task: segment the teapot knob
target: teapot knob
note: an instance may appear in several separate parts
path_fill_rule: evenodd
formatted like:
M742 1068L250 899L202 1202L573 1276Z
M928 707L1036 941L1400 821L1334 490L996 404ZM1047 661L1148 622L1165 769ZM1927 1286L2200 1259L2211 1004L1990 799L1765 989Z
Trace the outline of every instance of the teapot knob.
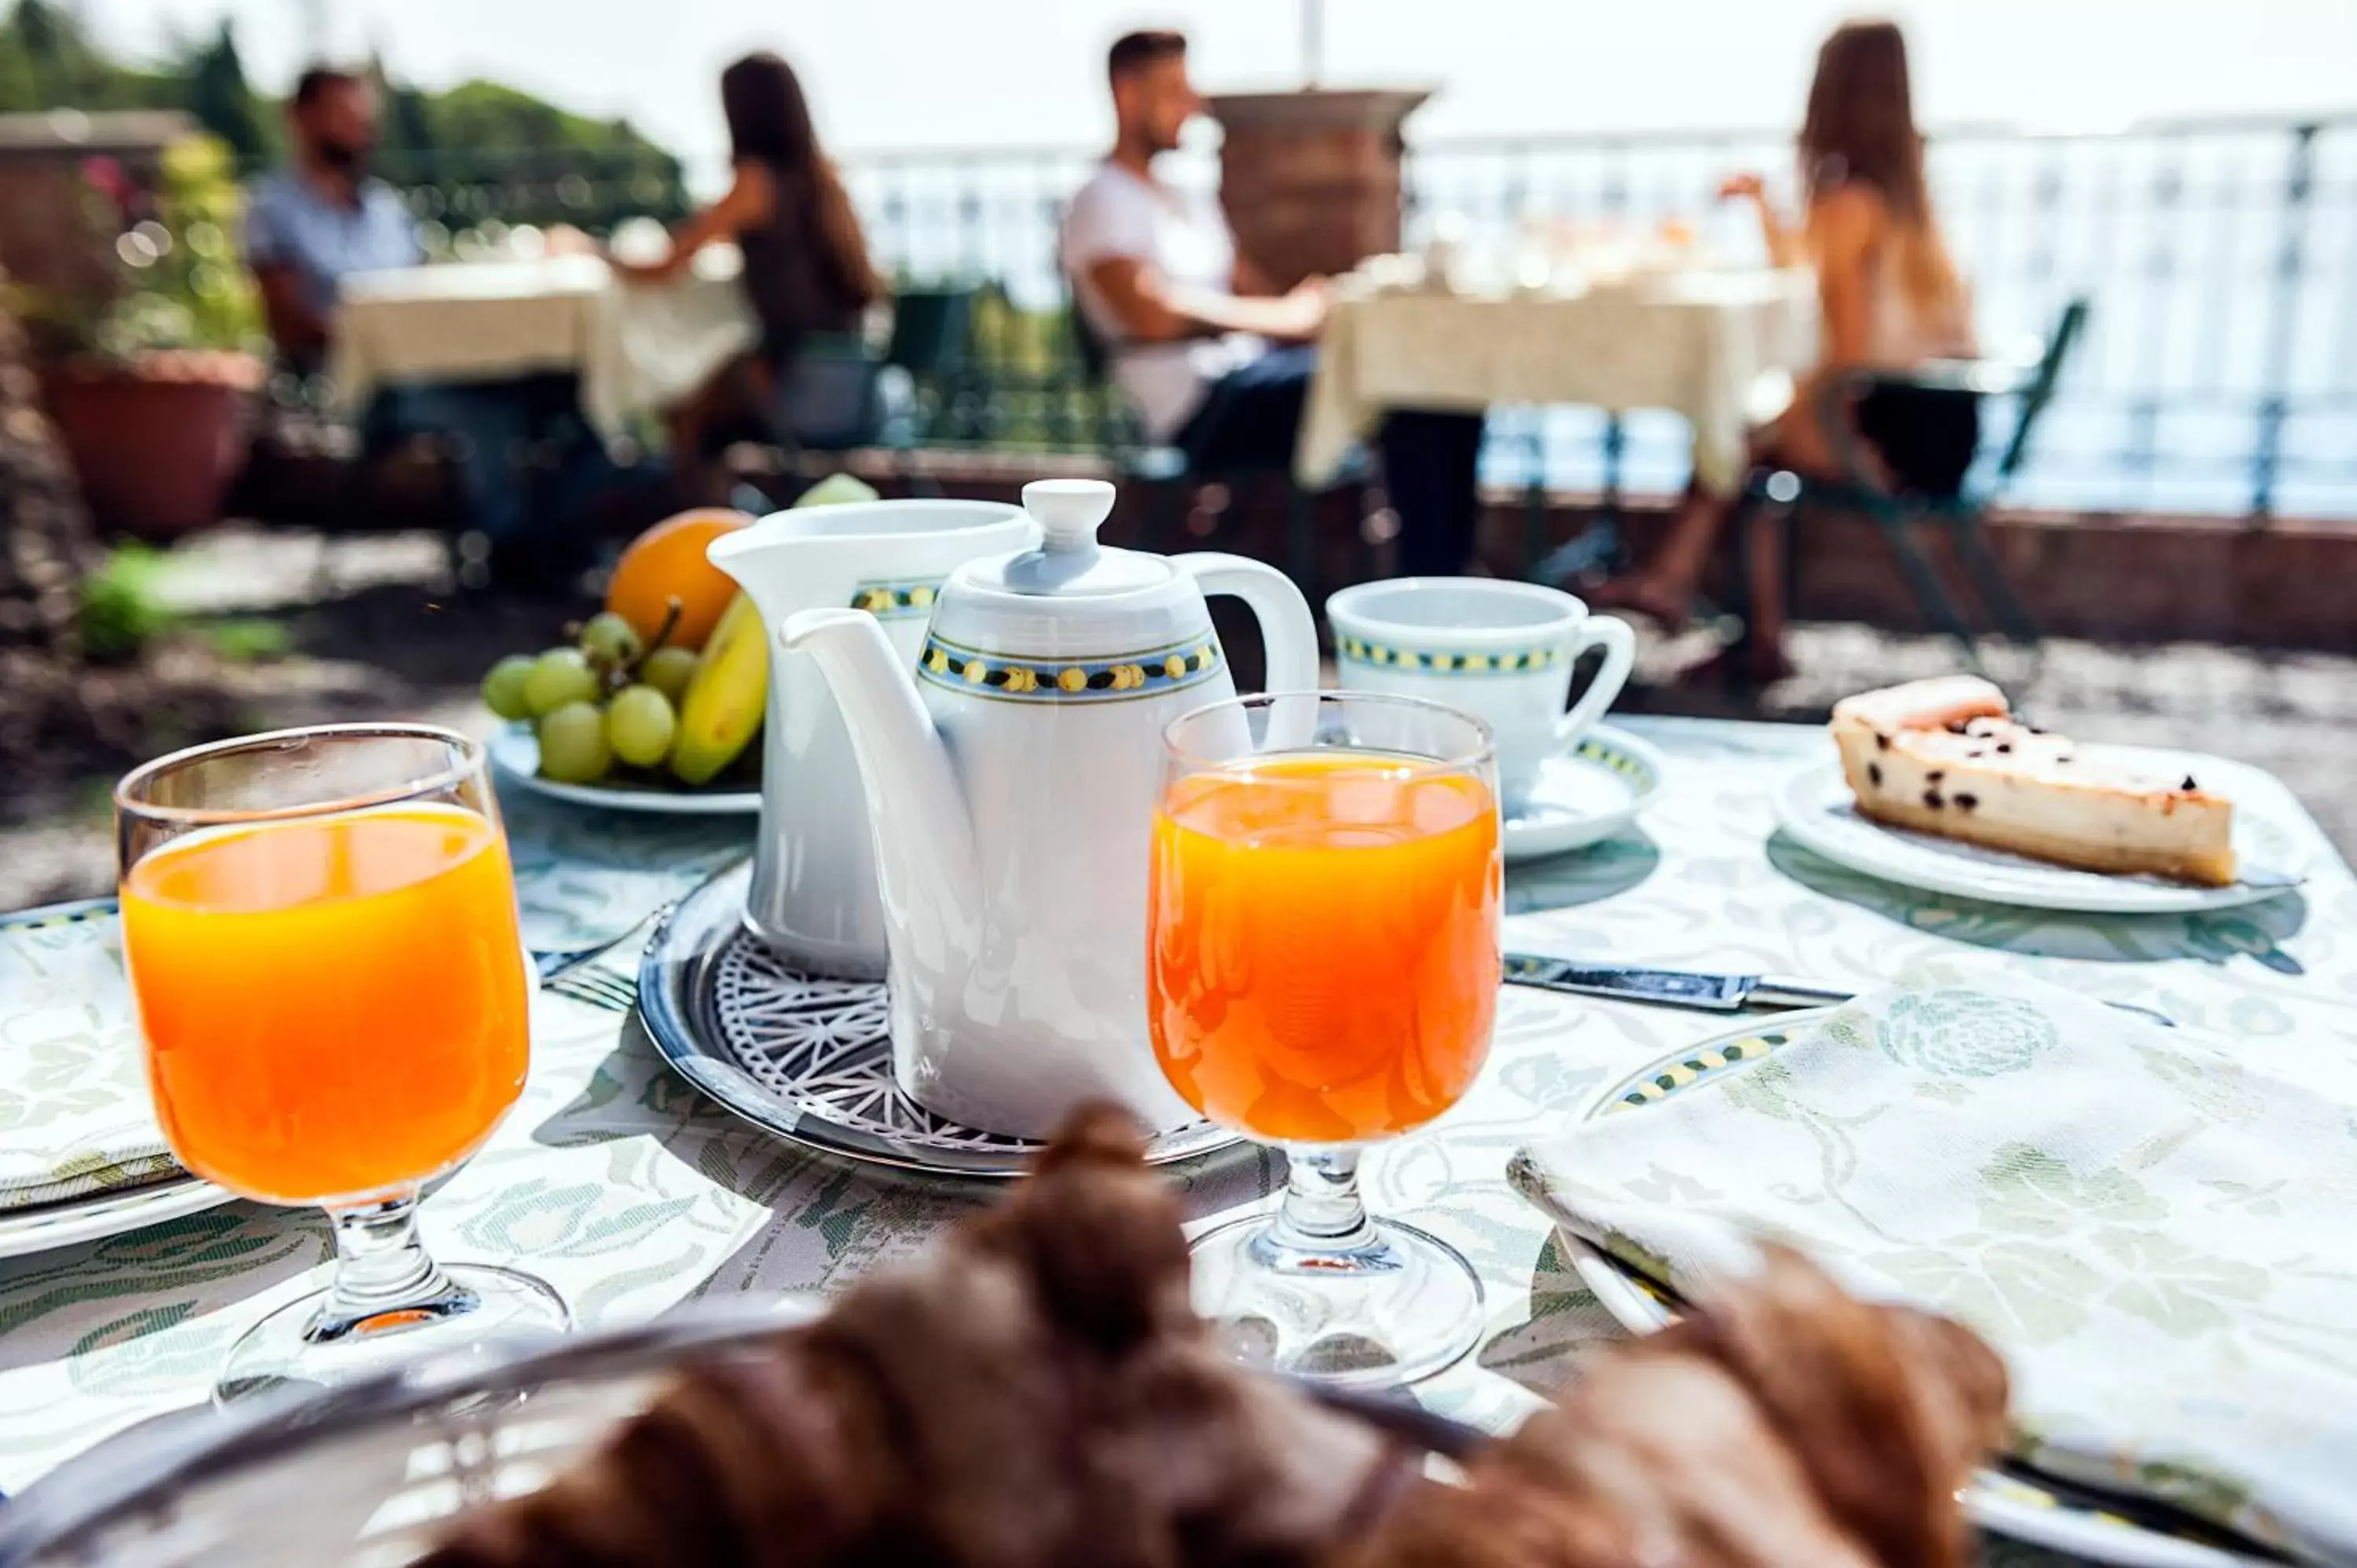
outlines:
M1114 485L1097 478L1038 479L1026 484L1022 491L1023 507L1042 529L1044 553L1058 554L1092 553L1096 544L1096 531L1111 512L1116 494Z

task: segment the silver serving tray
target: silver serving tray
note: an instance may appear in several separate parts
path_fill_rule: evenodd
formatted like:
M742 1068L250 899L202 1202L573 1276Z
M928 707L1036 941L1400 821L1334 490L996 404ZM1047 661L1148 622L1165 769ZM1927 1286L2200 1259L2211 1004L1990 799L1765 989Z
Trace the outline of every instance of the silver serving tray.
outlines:
M665 1060L694 1087L743 1119L791 1142L847 1159L941 1176L1002 1180L1021 1175L1040 1144L964 1128L925 1111L900 1094L893 1079L885 984L815 978L791 971L745 929L742 918L751 875L749 862L722 872L682 900L655 931L641 961L637 993L644 1026ZM1201 1122L1152 1140L1147 1163L1164 1165L1234 1146L1237 1135Z

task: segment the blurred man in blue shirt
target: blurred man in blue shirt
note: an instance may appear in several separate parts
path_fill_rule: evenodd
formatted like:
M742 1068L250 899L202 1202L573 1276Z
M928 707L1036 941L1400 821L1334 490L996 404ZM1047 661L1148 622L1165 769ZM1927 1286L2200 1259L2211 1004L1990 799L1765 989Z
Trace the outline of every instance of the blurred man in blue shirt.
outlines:
M398 191L369 172L378 138L378 94L369 77L319 65L303 72L286 106L291 164L255 180L247 193L244 252L261 291L268 328L283 364L307 377L324 369L335 332L339 285L348 274L418 265L424 259L412 216ZM468 526L487 538L495 575L562 581L575 558L576 544L544 534L530 538L533 498L523 462L527 443L565 422L576 403L576 390L564 379L544 376L484 382L400 383L381 388L361 417L363 444L377 449L411 435L428 433L452 437Z
M368 80L351 72L317 66L302 74L287 108L293 165L257 179L249 192L246 220L246 257L261 288L269 328L282 359L306 372L320 368L332 333L339 283L348 274L414 265L423 259L410 213L396 191L367 172L379 134L376 92Z

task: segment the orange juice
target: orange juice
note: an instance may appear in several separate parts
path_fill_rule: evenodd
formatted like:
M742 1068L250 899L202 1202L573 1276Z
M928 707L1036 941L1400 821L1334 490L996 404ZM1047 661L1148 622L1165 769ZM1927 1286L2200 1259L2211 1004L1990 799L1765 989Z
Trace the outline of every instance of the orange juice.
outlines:
M454 1166L480 1144L521 1091L528 1064L527 988L506 844L492 822L454 807L417 804L198 832L167 844L135 864L121 887L125 950L160 1121L171 1145L189 1169L242 1195L292 1204L361 1197L419 1182Z
M1501 976L1499 934L1502 878L1497 810L1488 788L1469 775L1418 773L1405 761L1368 753L1331 752L1271 757L1187 778L1173 786L1156 822L1152 861L1148 1000L1153 1047L1177 1092L1213 1121L1270 1141L1335 1144L1379 1139L1415 1128L1450 1108L1471 1084L1488 1050Z

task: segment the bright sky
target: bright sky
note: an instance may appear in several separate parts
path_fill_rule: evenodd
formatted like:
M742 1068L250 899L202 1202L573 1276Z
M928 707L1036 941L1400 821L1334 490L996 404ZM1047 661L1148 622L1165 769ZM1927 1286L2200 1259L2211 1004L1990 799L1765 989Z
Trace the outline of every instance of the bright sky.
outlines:
M1209 89L1294 86L1300 71L1300 12L1286 0L83 0L82 9L108 39L135 48L154 48L170 26L195 32L232 15L250 72L264 86L282 86L322 36L333 53L379 48L396 72L435 87L490 75L600 116L621 114L701 163L725 146L716 97L718 68L748 47L773 47L794 61L813 93L825 139L845 153L895 146L1086 145L1104 139L1108 119L1099 85L1103 45L1133 24L1178 25L1190 33L1199 81ZM1819 36L1854 6L1808 0L1325 0L1325 79L1331 85L1434 85L1442 91L1411 124L1411 135L1663 126L1755 128L1793 121ZM2094 130L2165 115L2357 108L2357 0L1903 0L1894 12L1911 30L1921 118Z

